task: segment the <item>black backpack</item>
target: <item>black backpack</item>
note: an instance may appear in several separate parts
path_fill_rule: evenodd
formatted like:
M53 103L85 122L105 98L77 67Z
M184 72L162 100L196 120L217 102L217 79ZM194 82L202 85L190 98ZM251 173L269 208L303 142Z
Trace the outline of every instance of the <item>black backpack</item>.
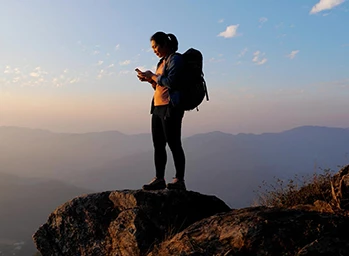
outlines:
M209 99L206 84L204 77L203 68L203 57L202 53L198 50L193 48L191 48L182 54L185 65L185 74L186 76L184 80L185 82L181 89L181 102L180 104L184 110L188 111L196 108L198 111L198 107L202 102L205 97L208 102Z

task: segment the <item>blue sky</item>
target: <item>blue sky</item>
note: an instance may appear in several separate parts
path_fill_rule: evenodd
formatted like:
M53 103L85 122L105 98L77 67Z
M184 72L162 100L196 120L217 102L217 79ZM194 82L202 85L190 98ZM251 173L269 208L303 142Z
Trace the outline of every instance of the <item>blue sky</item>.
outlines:
M349 3L343 0L239 0L211 1L207 0L147 1L29 1L3 0L0 12L0 125L8 125L47 129L60 132L81 132L111 130L118 130L125 133L149 132L150 124L149 107L153 92L148 84L139 82L134 71L136 67L153 70L158 60L150 49L149 37L158 30L176 34L179 41L179 51L183 52L191 46L201 50L204 56L204 70L211 100L200 105L200 111L186 113L183 125L183 135L219 130L230 133L249 133L278 132L302 125L317 125L341 127L349 127L349 59L349 35L347 27L349 23Z

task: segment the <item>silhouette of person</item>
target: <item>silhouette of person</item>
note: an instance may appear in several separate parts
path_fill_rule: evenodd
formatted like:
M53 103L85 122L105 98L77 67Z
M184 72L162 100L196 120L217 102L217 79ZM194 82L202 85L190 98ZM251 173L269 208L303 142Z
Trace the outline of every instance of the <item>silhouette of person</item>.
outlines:
M179 90L184 78L184 64L182 56L175 53L178 49L178 42L176 36L172 34L167 34L163 32L156 32L150 39L151 46L154 52L160 59L157 65L156 74L148 70L143 72L136 68L137 76L140 81L146 81L150 83L154 90L154 94L151 106L151 127L154 150L154 159L156 175L149 183L143 186L143 190L158 190L167 188L174 189L186 190L184 179L185 167L185 154L182 145L181 138L182 120L184 115L184 111L180 106L180 94ZM166 147L167 143L172 153L176 172L172 182L166 185L164 177L167 160Z

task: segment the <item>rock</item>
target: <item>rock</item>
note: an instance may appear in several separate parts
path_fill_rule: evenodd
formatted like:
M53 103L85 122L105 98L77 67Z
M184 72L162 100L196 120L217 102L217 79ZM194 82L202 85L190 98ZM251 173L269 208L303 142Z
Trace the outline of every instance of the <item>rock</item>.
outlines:
M348 166L343 167L338 173L333 176L332 181L331 188L332 186L332 195L336 206L341 209L345 210L349 210L349 165L346 165Z
M267 255L271 256L288 255L349 255L349 247L346 242L349 238L348 227L349 229L349 220L347 217L310 211L258 207L235 210L225 213L221 213L202 220L195 223L176 235L172 238L155 247L148 256L167 255L179 255L183 256L188 255L226 255L243 256Z
M349 251L349 245L348 243L345 239L331 238L324 237L317 240L316 240L302 248L296 255L297 256L327 256L331 255L332 256L336 256L347 255Z
M50 215L48 221L33 235L33 239L38 249L43 256L87 256L144 255L151 250L154 245L161 242L171 233L176 234L195 222L218 213L230 211L229 207L222 201L214 196L209 196L189 191L170 191L166 190L154 192L138 190L134 191L124 190L91 194L75 198L59 207Z

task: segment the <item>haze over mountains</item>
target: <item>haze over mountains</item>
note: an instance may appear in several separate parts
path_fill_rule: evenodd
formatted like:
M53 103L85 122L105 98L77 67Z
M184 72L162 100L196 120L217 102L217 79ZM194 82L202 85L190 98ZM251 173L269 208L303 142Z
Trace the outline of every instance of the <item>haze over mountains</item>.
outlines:
M307 126L303 126L279 133L267 133L258 135L250 134L241 134L235 135L218 132L194 135L183 139L183 143L187 158L186 179L189 188L204 193L214 193L233 206L240 207L250 203L252 192L262 180L267 180L275 175L282 178L292 176L296 173L307 173L327 168L337 169L338 165L346 164L349 160L349 148L347 144L349 140L349 129ZM24 177L33 177L43 179L56 179L76 186L99 191L117 189L134 189L139 188L154 176L152 141L150 134L128 135L115 131L78 134L71 134L55 133L47 131L14 127L0 127L0 154L1 172ZM166 179L170 180L174 174L172 157L169 151Z
M52 211L59 205L76 196L92 192L91 190L78 188L68 184L58 181L51 180L43 181L42 179L30 178L21 178L14 175L0 173L0 251L0 255L9 255L24 256L33 255L36 250L32 242L31 237L33 233L47 218ZM17 243L21 245L12 246Z
M16 241L26 240L41 223L45 222L48 214L60 204L74 197L82 194L107 190L138 189L154 176L152 143L150 134L128 135L115 131L78 134L55 133L44 130L13 127L0 127L0 227L0 239L8 239ZM207 194L215 194L233 208L248 207L256 196L254 192L264 180L270 181L274 177L287 178L294 177L294 174L309 174L327 168L337 171L337 166L349 164L349 129L307 126L303 126L279 133L251 134L241 134L235 135L217 132L196 135L182 139L187 158L186 181L188 189ZM168 166L165 179L170 180L174 174L172 155L168 152Z

